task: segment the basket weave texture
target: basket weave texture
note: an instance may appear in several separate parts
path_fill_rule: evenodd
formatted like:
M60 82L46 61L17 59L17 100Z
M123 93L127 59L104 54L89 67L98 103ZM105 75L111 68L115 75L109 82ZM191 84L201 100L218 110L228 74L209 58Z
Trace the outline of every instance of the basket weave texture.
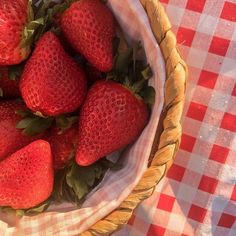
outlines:
M118 208L103 219L99 221L81 235L84 236L98 236L109 235L118 230L127 223L136 207L144 200L151 196L156 186L163 177L168 169L172 165L176 152L178 151L181 135L182 133L181 120L183 110L186 84L187 74L187 67L184 61L181 57L176 45L176 38L171 29L171 25L163 7L158 0L140 0L140 2L144 8L148 16L153 33L161 49L166 65L166 69L165 98L165 102L159 127L156 135L156 139L153 145L152 154L150 158L150 165L137 185L132 192L121 204Z

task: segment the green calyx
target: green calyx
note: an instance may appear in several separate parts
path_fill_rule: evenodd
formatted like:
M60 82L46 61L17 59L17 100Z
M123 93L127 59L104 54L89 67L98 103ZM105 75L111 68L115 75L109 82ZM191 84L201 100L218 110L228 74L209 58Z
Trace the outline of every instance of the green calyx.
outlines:
M62 134L63 133L67 130L71 128L74 124L78 122L78 116L70 116L70 117L63 115L61 115L55 118L56 124L56 125L59 129L59 130L58 134Z
M16 126L17 129L21 129L24 135L30 136L34 136L40 134L44 132L50 127L51 127L54 119L51 117L42 117L32 113L30 111L26 111L18 110L19 111L15 112L23 118Z
M56 17L58 16L60 17L63 13L75 0L61 0L56 2L52 0L39 0L36 8L34 5L35 19L44 19L44 23L40 25L38 27L34 37L34 42L37 42L44 33L48 31L53 31L55 34L60 35L61 31L60 32L60 27L56 22Z
M22 130L23 134L29 136L34 136L43 133L53 125L55 124L58 129L58 134L62 134L63 133L67 130L71 128L73 124L75 124L78 120L78 116L74 115L70 116L71 115L62 115L55 117L47 117L43 115L43 114L39 112L33 113L31 111L27 110L18 110L17 109L16 114L22 117L22 121L21 119L16 126L16 128Z
M56 178L54 190L52 197L55 202L62 202L64 201L72 203L76 203L77 205L81 205L84 201L86 197L94 187L96 187L103 178L107 170L110 169L116 171L116 164L111 162L106 159L101 159L101 160L89 166L84 167L79 165L73 160L66 168L62 170L57 173Z
M24 67L24 63L25 65L24 61L23 63L16 65L14 65L8 66L8 79L11 80L15 80L19 79L23 71Z
M34 41L35 32L36 32L40 25L44 25L45 22L43 17L37 18L35 18L35 12L34 12L32 0L29 0L28 3L28 22L25 26L23 30L23 34L20 47L21 46L22 48L26 48L29 52Z
M58 2L59 1L56 2L52 0L41 0L35 1L32 4L32 0L29 0L28 5L28 22L24 28L23 30L23 34L21 42L21 48L25 48L28 51L30 51L32 45L37 42L44 33L50 30L57 32L59 31L58 26L55 26L54 21L55 21L54 17L63 13L75 0L62 0Z
M124 47L124 42L115 39L114 44L114 50L116 51L115 62L112 71L108 74L107 79L113 80L122 84L134 93L137 97L141 97L145 102L145 103L149 105L153 105L155 101L155 92L154 88L148 85L148 81L153 76L152 71L150 67L144 60L138 59L138 55L142 47L140 42L135 42L133 48Z

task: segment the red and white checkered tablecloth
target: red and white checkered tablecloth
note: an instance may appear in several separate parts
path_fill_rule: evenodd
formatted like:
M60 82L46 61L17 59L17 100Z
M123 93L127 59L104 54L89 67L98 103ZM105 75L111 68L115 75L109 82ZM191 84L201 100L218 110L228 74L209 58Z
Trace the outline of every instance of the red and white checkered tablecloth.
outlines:
M183 123L183 134L181 147L173 166L157 188L152 197L147 200L137 209L128 226L116 234L116 236L163 236L193 235L236 236L236 230L236 0L160 0L164 5L173 26L173 30L177 35L180 50L189 67L189 77Z

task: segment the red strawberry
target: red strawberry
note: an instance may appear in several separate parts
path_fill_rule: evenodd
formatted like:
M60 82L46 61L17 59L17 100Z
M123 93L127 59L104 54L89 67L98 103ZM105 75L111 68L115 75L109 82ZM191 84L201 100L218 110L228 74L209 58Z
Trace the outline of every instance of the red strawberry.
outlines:
M1 31L0 38L0 65L10 65L17 64L26 59L30 52L30 47L22 46L24 38L23 36L25 27L29 20L29 9L28 0L0 0L0 33Z
M13 154L6 159L0 162L0 206L9 206L15 209L27 209L35 206L41 203L47 199L51 195L53 188L54 175L53 168L53 164L50 146L48 142L41 140L39 140L32 143L18 151Z
M62 30L64 34L68 40L75 49L86 57L89 62L99 70L105 72L110 71L113 66L113 39L115 35L115 21L113 16L111 12L106 5L99 0L83 0L74 3L65 11L62 17L61 24Z
M86 93L86 81L85 74L81 68L67 54L62 47L58 38L51 32L47 32L40 40L32 56L26 64L20 83L20 88L22 96L28 107L35 112L40 112L45 115L51 116L55 116L60 114L72 112L78 109L84 100Z
M59 133L59 129L54 127L49 133L45 139L50 143L54 160L54 169L57 170L64 168L69 161L72 157L73 156L76 142L77 130L77 126L72 127L61 134Z
M0 104L0 118L1 116L0 123L0 160L3 159L16 151L21 148L33 141L37 137L29 137L22 134L22 131L16 128L17 123L22 119L22 118L15 113L16 110L20 110L25 109L25 106L18 102L14 101L5 102L1 101Z
M11 81L8 77L8 71L7 67L0 67L0 87L3 91L3 96L9 98L16 98L20 96L19 87L19 81L18 79L12 80Z
M135 140L141 133L148 121L148 108L142 99L136 96L128 89L122 85L111 81L99 81L92 86L88 93L87 98L81 110L79 128L78 143L76 156L76 160L79 165L86 166L91 164L114 151L124 147Z

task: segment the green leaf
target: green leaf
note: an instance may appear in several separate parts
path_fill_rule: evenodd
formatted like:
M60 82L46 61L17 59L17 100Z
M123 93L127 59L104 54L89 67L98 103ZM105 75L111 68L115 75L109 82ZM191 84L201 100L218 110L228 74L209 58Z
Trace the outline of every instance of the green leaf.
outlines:
M42 0L38 6L35 10L36 14L35 13L35 18L38 18L45 17L47 9L51 6L49 5L53 2L50 0Z
M34 215L40 213L44 212L50 205L51 201L51 199L49 199L47 200L41 204L33 208L31 208L25 211L26 214Z
M142 49L141 42L139 41L137 42L135 42L133 48L133 68L134 78L136 81L136 64L137 56L138 52Z
M102 158L100 162L102 166L108 169L110 169L114 171L117 171L122 169L123 167L123 165L121 164L115 163L105 158Z
M25 211L23 210L16 210L16 216L21 218L22 217L25 215Z
M133 50L134 49L130 48L126 50L128 51L118 53L116 57L114 68L114 72L117 77L121 77L126 75L128 72L129 65L132 59L132 56Z
M79 166L75 163L73 163L71 167L68 171L66 175L66 182L69 188L72 190L76 197L78 202L82 201L85 197L92 189L97 182L101 179L105 172L108 168L104 166L99 162L86 167Z
M4 93L3 95L3 91L1 87L0 90L0 97L3 97Z
M141 79L143 80L140 80L134 83L131 88L134 93L136 94L140 94L140 91L144 88L146 84L146 80L145 79Z
M17 125L16 124L16 128L21 129L23 134L29 136L34 136L44 132L45 131L49 128L50 128L53 123L54 119L54 117L46 117L41 113L39 112L33 113L29 110L17 110L14 112L23 118L23 119L19 121Z
M34 13L32 5L33 6L32 0L29 0L28 3L28 18L30 21L34 19Z
M66 130L70 129L73 125L74 124L78 121L78 116L74 116L68 117L64 115L62 115L57 117L56 118L56 122L57 126L60 130L59 134L61 134L65 132Z
M28 110L16 110L15 113L16 114L22 117L23 118L32 116L31 117L34 115Z
M16 126L17 129L24 129L28 127L33 122L35 118L31 118L33 117L29 118L26 118L20 121Z
M60 36L62 33L61 29L59 28L61 27L53 27L51 30L55 35Z
M34 136L44 132L45 131L50 127L51 127L53 120L53 118L48 118L46 119L38 117L39 118L34 118L24 130L23 133L24 134L28 136Z
M39 25L44 25L45 21L43 17L42 17L40 18L39 18L30 22L29 23L26 28L27 28L28 31L32 30L30 31L34 32L36 30Z
M9 214L13 214L20 218L24 216L25 215L25 211L23 210L17 210L10 207L1 207L1 210L6 213Z
M33 113L34 115L42 118L48 118L48 117L43 115L41 112L37 111L38 112Z
M8 67L8 77L10 80L14 80L19 79L23 71L24 65L24 63L22 63L18 65L13 65Z
M119 47L120 43L120 38L119 37L115 37L113 41L113 52L115 56L118 52Z
M155 89L151 86L146 87L144 90L142 90L140 94L143 98L146 104L153 105L155 102L155 98L156 94Z
M16 216L21 218L22 217L25 215L35 215L44 212L50 205L52 201L50 197L49 199L40 204L39 205L29 209L14 209L10 207L1 207L2 211L9 214L15 214Z
M116 56L114 65L113 70L108 73L106 79L115 81L123 84L136 95L140 98L141 97L146 99L147 104L152 104L155 100L155 93L153 88L149 88L148 84L148 80L153 76L152 71L150 66L146 64L144 60L137 59L139 50L141 50L141 42L135 42L132 48L123 49L120 41L120 45Z
M153 75L151 67L149 65L141 72L143 77L145 80L149 80Z

